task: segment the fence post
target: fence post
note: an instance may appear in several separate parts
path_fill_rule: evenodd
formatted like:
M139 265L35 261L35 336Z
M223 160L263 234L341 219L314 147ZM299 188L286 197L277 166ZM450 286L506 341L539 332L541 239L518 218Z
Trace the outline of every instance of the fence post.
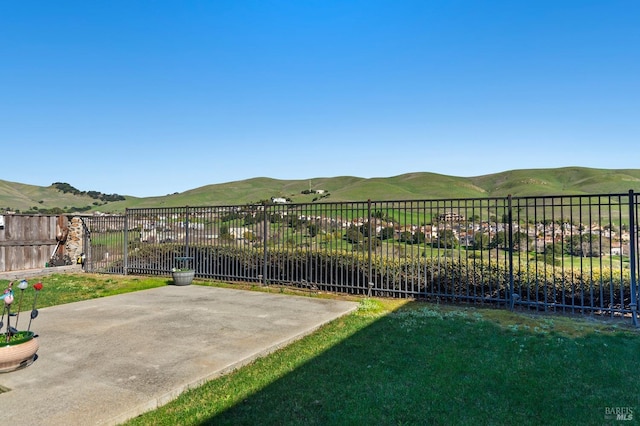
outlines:
M367 215L368 219L368 270L367 277L368 297L371 297L373 284L372 277L372 226L371 199L368 199L368 210Z
M185 252L184 256L188 257L190 256L189 249L189 206L186 206L185 215ZM193 265L195 269L195 267L193 264L192 267Z
M515 302L514 286L513 249L513 225L512 202L512 196L510 193L508 196L508 210L507 214L508 226L508 255L509 283L509 293L507 297L510 305L510 309L513 310Z
M630 260L630 308L632 316L632 319L634 326L638 327L638 298L636 276L636 266L638 261L637 256L637 250L636 243L637 245L638 232L636 228L635 213L635 198L633 190L629 190L629 197L628 201L629 205L630 237L630 250L629 254Z
M263 236L263 259L262 276L262 280L261 284L266 287L267 283L267 270L268 272L267 263L267 250L268 234L267 236L268 228L268 223L267 221L269 216L268 211L269 206L266 202L264 205Z
M83 246L85 258L84 261L83 268L85 272L93 272L91 246L90 231L89 227L82 216L79 217L81 221L83 230Z
M124 222L124 232L123 237L124 235L123 248L123 261L124 275L128 275L128 227L129 229L128 222L128 217L127 210L129 209L125 209Z

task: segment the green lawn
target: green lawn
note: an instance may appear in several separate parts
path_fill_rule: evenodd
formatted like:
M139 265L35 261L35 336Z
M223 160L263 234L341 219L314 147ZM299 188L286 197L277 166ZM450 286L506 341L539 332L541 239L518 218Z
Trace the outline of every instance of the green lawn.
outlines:
M636 379L640 368L640 332L628 327L629 319L622 322L514 313L504 310L441 306L411 301L366 299L360 299L360 309L323 327L311 335L230 374L187 392L168 404L130 421L126 425L304 425L363 424L406 425L439 424L443 425L528 424L590 425L615 424L611 409L630 410L635 421L640 413L640 382ZM167 284L167 279L80 275L78 279L62 275L43 278L45 290L66 291L59 303Z
M391 425L452 424L607 424L605 407L640 408L640 386L636 378L639 367L640 335L634 330L622 329L614 324L516 314L504 311L456 308L445 308L413 302L394 310L385 309L385 302L364 299L358 312L329 324L314 334L270 356L185 394L169 404L131 421L128 425L194 425L198 424L265 425L387 424Z
M40 308L96 298L142 290L166 285L171 282L171 277L115 276L91 274L54 274L45 277L28 279L29 289L25 291L22 310L31 310L32 296L32 286L40 280L43 284L43 289L38 296L36 307ZM14 282L15 303L14 307L17 311L17 304L20 297L20 291L17 287L19 279ZM4 291L10 281L0 279L0 291Z

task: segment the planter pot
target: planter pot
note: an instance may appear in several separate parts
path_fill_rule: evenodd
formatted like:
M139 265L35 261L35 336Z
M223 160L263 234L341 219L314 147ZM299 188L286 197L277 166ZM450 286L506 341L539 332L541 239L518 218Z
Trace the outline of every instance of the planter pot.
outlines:
M190 270L188 271L178 271L172 272L173 280L175 285L182 286L191 284L195 274L195 270Z
M29 366L35 360L37 351L39 347L39 343L33 332L30 332L28 337L16 344L12 344L4 346L0 346L0 373L10 372Z

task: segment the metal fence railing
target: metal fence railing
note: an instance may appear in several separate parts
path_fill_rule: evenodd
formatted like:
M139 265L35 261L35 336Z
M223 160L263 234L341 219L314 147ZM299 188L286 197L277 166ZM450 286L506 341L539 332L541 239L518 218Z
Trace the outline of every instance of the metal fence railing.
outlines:
M544 311L631 318L637 325L638 217L638 196L631 191L625 194L431 200L381 201L135 209L128 209L124 215L86 218L87 254L86 269L91 272L130 274L168 275L179 257L189 257L197 277L271 285L278 284L325 291L389 297L405 297L452 302L482 303Z

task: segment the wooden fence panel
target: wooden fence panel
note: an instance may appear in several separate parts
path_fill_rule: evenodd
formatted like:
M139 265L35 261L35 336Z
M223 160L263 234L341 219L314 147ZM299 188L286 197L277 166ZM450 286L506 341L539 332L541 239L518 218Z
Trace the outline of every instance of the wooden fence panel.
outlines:
M4 228L0 228L0 272L40 268L44 267L50 260L53 254L58 254L61 258L64 254L64 244L58 244L59 240L65 238L68 218L64 216L52 215L3 215Z

